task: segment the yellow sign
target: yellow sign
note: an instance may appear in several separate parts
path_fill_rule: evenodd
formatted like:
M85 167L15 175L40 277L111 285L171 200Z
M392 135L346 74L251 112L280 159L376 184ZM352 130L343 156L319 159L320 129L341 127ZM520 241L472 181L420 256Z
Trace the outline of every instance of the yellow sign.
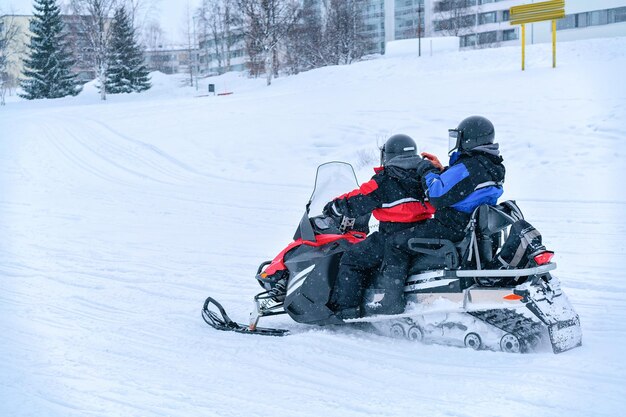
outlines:
M565 0L553 0L543 2L511 7L510 10L510 23L513 25L530 23L548 20L559 19L565 16Z
M525 24L532 23L543 21L552 20L552 33L553 55L553 67L556 67L556 20L565 17L565 0L551 0L538 3L516 6L510 8L510 25L521 25L522 51L522 70L525 70Z

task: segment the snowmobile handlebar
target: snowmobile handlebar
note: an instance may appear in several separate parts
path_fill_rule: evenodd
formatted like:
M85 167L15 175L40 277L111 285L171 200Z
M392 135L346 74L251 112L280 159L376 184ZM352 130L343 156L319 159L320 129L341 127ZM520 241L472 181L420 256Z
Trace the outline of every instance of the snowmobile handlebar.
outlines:
M262 273L264 267L272 263L272 261L263 261L265 262L261 263L257 270L256 276Z

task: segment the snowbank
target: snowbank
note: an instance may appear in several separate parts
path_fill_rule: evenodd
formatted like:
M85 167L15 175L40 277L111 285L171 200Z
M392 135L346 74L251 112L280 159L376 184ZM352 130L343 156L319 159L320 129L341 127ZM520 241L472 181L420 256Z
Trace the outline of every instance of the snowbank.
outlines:
M460 48L459 45L459 38L454 36L449 37L430 37L422 38L421 41L418 39L411 39L392 41L386 43L385 53L384 57L389 58L395 58L401 56L415 56L418 54L421 42L421 49L422 55L431 55L446 52L458 52Z

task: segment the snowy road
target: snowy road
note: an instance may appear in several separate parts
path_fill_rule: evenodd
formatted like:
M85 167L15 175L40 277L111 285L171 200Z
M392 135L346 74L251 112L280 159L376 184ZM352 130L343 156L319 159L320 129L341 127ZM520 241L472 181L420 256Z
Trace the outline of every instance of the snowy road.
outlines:
M605 193L625 175L623 145L626 95L621 90L567 93L567 81L607 65L593 62L594 54L617 56L608 69L624 64L624 40L599 53L595 43L563 51L563 86L547 72L537 70L540 82L555 82L558 93L541 98L532 112L510 101L517 114L498 111L512 77L520 76L505 66L478 76L477 89L489 79L498 93L456 103L445 112L446 93L459 91L463 75L447 69L430 103L437 111L406 112L416 91L382 95L377 103L369 103L357 87L376 73L382 80L408 86L406 66L420 66L412 61L373 61L349 68L327 69L278 82L271 97L253 81L241 81L251 91L223 102L161 96L146 100L120 98L103 105L83 97L46 103L12 103L0 112L0 355L0 415L13 416L401 416L617 416L623 413L626 395L626 274L621 266L626 256L626 201L622 187L614 194ZM548 246L557 252L558 276L581 317L584 347L559 355L548 353L517 355L417 344L345 329L319 329L296 324L284 316L268 319L268 325L296 330L289 338L265 338L216 332L202 322L199 310L206 295L218 299L234 319L245 321L254 294L260 289L252 277L259 263L271 257L289 241L310 191L315 165L328 159L345 159L356 164L386 129L402 129L417 120L425 149L444 153L441 134L466 107L497 114L508 171L506 197L517 199L529 220L541 231ZM341 86L336 101L322 108L326 96L311 94L311 84L328 80ZM462 55L470 68L496 52L481 51ZM525 140L544 123L552 139L531 143ZM585 173L604 160L603 185L591 188L598 172ZM582 130L594 146L586 150L573 132ZM567 64L581 53L590 55L589 65ZM449 67L446 56L441 64L430 60L426 71ZM603 122L595 118L600 109L609 109ZM516 50L510 51L511 69L516 65ZM604 75L619 81L618 70ZM365 167L358 172L362 180L369 175ZM567 111L552 111L557 102ZM347 110L354 100L359 111Z

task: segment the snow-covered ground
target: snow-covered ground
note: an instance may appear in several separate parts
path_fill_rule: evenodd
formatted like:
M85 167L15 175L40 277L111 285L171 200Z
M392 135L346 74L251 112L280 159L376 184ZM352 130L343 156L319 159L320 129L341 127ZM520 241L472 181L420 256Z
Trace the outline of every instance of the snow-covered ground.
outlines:
M626 405L626 294L623 262L626 256L626 150L626 38L559 44L558 69L551 69L549 45L529 46L526 72L520 72L520 48L504 48L421 57L382 58L344 67L325 68L278 80L272 86L231 73L211 80L220 92L233 91L229 96L205 96L207 79L196 89L179 87L178 78L154 75L155 89L141 95L112 96L103 104L90 86L79 97L35 102L11 100L0 112L0 416L6 416L509 416L620 416ZM517 200L557 255L558 275L582 319L584 346L560 355L545 353L517 355L412 343L343 328L325 329L296 324L284 316L266 319L265 325L295 330L288 338L267 338L216 332L200 319L200 306L208 294L222 302L233 318L245 322L258 286L253 277L259 263L274 256L290 239L311 190L316 165L335 158L353 163L361 180L366 180L377 157L377 146L393 133L411 134L424 150L445 156L448 129L471 114L484 114L494 122L507 168L506 198Z

